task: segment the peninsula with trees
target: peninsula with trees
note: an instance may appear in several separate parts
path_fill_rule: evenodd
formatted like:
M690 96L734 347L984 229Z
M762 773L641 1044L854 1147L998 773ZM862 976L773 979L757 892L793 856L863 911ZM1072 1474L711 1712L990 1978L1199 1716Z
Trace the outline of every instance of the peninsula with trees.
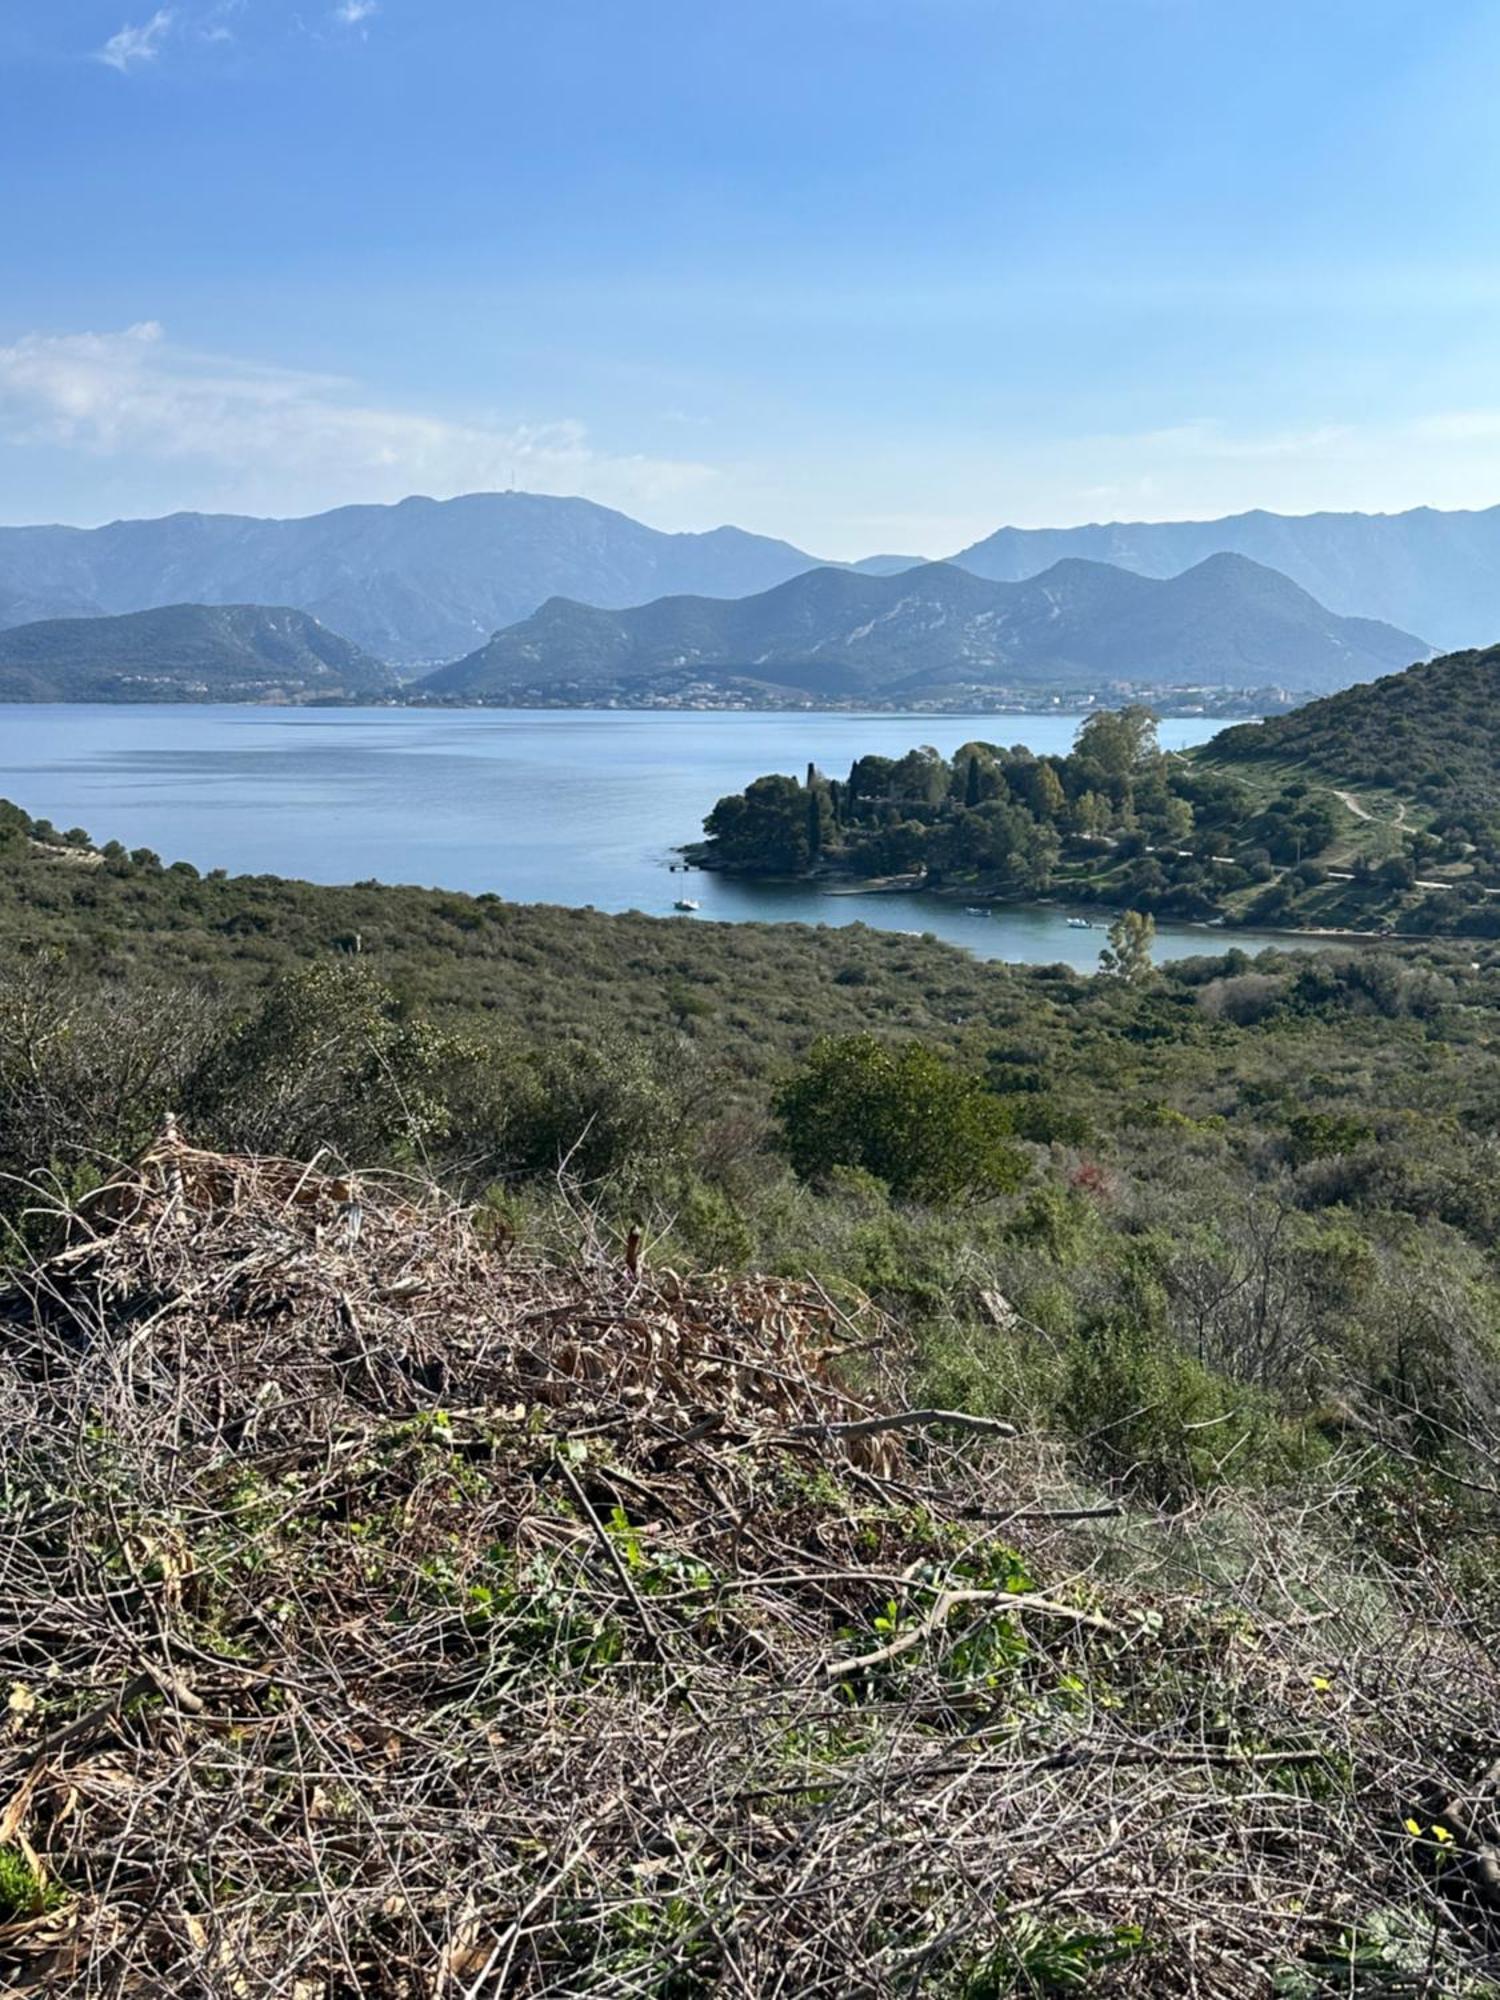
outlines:
M1286 717L1229 728L1195 751L1163 753L1152 712L1140 705L1088 715L1070 754L1051 757L975 739L948 758L921 746L898 758L862 756L839 778L810 767L803 778L769 774L716 804L690 857L700 865L752 876L820 878L848 885L897 882L970 901L1056 900L1213 924L1415 934L1500 935L1500 648L1450 655L1310 704Z

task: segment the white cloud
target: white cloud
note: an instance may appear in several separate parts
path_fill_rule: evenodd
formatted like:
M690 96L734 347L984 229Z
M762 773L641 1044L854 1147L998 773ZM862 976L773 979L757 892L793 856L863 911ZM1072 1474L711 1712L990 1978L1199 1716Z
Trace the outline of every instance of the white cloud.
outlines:
M142 468L174 467L180 480L201 492L210 480L217 505L315 509L356 501L391 501L418 491L440 497L516 483L537 492L578 493L625 508L669 499L714 480L713 468L689 461L600 452L577 421L526 424L454 419L383 407L365 400L342 378L268 366L177 347L158 322L144 322L118 333L30 334L0 349L0 440L23 447L60 449Z
M516 484L535 491L580 494L670 527L701 528L726 517L828 555L861 556L879 548L943 556L1007 523L1040 527L1101 519L1211 518L1259 505L1284 513L1494 505L1500 410L1453 400L1368 425L1317 419L1258 427L1193 413L1117 435L1061 428L1034 435L874 437L828 449L799 436L711 467L690 457L692 434L655 418L662 455L606 451L577 420L527 424L480 409L434 412L396 407L345 379L179 347L155 321L117 332L27 335L0 347L0 500L15 518L31 518L48 481L62 498L45 504L76 521L186 507L284 514L427 493L437 497Z
M197 25L197 34L202 41L212 44L232 43L236 38L236 32L231 23L243 10L245 0L220 0Z
M162 8L142 25L122 27L97 53L97 60L126 74L135 66L153 61L158 57L161 43L172 29L174 18L172 9Z
M340 4L334 10L334 18L343 25L349 27L359 27L373 17L379 10L379 0L340 0Z

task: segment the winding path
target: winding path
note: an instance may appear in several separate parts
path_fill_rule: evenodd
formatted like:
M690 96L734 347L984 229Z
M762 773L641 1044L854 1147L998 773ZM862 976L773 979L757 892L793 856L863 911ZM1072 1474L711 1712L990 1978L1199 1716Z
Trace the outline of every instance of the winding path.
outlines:
M1352 791L1329 787L1332 794L1358 819L1372 823L1381 823L1380 816L1370 811ZM1405 801L1398 801L1390 823L1398 828L1404 826L1407 818L1407 806Z

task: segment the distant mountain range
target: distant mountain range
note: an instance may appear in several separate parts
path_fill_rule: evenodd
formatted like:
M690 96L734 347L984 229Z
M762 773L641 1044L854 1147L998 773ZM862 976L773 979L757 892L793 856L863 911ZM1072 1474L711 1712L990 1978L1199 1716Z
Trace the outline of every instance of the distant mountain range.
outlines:
M1276 569L1340 614L1377 618L1426 635L1440 647L1485 645L1500 637L1500 507L1471 512L1443 512L1425 507L1394 515L1326 513L1292 517L1257 511L1208 522L1109 524L1052 530L1003 529L961 551L953 560L974 573L1005 581L1031 577L1064 557L1085 557L1160 578L1176 575L1214 553L1233 552Z
M229 606L179 605L108 618L69 618L29 624L0 632L0 701L143 701L297 699L388 694L398 683L391 669L300 610L249 605Z
M0 527L0 627L49 618L116 614L180 603L291 605L404 671L465 655L557 595L613 611L680 594L727 599L757 594L822 565L790 544L726 527L703 534L666 535L589 501L505 493L351 508L295 521L187 514L85 530L63 527ZM1452 648L1500 639L1500 507L1474 513L1327 514L1298 517L1251 513L1211 522L1112 524L1053 530L1002 529L954 557L956 565L992 581L1025 582L1064 558L1079 557L1165 580L1216 554L1235 553L1282 572L1337 614L1383 620ZM880 578L924 565L902 555L876 555L850 568Z
M1060 690L1120 682L1258 687L1280 685L1311 692L1340 687L1425 657L1432 650L1415 636L1374 621L1337 617L1285 577L1242 557L1220 554L1169 580L1148 579L1104 564L1071 559L1024 583L995 583L952 565L927 565L886 577L824 567L741 601L679 596L613 612L559 598L419 684L422 692L455 699L564 699L689 693L703 687L819 699L936 697L965 689Z
M454 658L560 593L614 608L681 591L728 597L759 591L813 566L816 560L789 545L728 527L701 534L664 534L586 500L502 492L440 502L416 497L394 506L357 506L295 521L187 514L85 530L57 527L0 527L0 625L52 617L125 613L177 603L294 605L371 652L406 668Z

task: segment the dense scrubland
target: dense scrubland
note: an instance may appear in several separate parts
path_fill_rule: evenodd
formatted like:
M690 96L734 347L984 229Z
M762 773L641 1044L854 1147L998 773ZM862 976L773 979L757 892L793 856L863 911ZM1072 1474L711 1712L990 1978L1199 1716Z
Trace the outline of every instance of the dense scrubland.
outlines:
M0 828L0 1207L6 1233L7 1613L0 1670L14 1679L12 1784L34 1788L0 1832L10 1914L41 1962L71 1920L97 1991L288 1992L319 1994L560 1993L1495 1993L1500 1977L1497 1509L1500 1505L1500 952L1486 942L1250 958L1232 949L1131 978L981 964L936 942L865 931L671 924L419 891L206 877L5 811ZM590 1387L582 1351L623 1338L765 1356L771 1312L784 1373L825 1400L751 1411L677 1355L672 1391ZM153 1142L170 1110L197 1147L313 1163L308 1204L259 1170L157 1163L126 1209L100 1186ZM989 1433L924 1421L857 1455L828 1426L902 1408L989 1419ZM196 1868L221 1785L238 1842ZM82 1775L45 1745L83 1716ZM552 1401L514 1374L539 1342Z
M1138 706L1089 716L1069 756L1038 757L1025 748L973 741L948 760L923 747L899 759L863 757L840 779L810 768L803 779L769 774L714 807L699 854L710 864L749 874L915 875L936 891L1002 898L1068 897L1173 918L1255 926L1500 936L1500 797L1494 777L1500 718L1495 692L1500 653L1450 655L1262 723L1235 725L1195 752L1164 756L1149 712Z

